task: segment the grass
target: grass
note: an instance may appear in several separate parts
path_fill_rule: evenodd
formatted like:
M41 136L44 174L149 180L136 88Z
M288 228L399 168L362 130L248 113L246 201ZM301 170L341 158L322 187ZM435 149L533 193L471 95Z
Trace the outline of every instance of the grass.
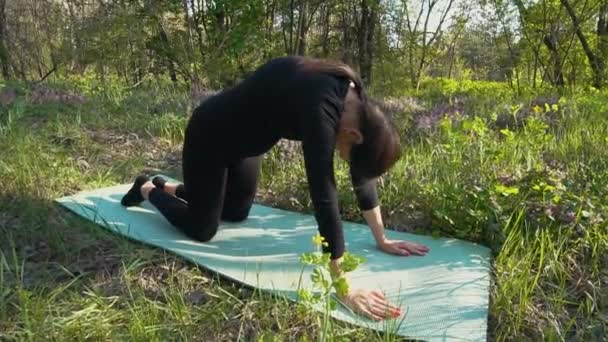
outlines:
M319 315L299 309L283 300L235 286L171 255L121 239L65 212L51 202L54 198L86 189L126 182L142 171L167 173L179 177L180 149L189 101L185 91L165 86L124 91L119 87L94 87L87 83L62 84L82 92L88 100L83 104L50 103L34 105L28 102L28 89L17 83L20 96L9 106L0 107L0 235L0 326L0 340L295 340L319 334ZM419 97L422 112L398 111L396 115L404 143L403 159L379 184L386 222L395 229L456 237L485 244L495 251L489 334L493 340L603 340L608 334L608 232L606 218L608 194L608 93L570 95L557 103L558 109L535 112L526 100L507 96L504 91L493 103L482 86L467 85L462 92L434 88ZM258 201L300 211L312 211L298 147L280 145L265 157ZM338 161L336 174L345 219L360 220L349 185L347 167ZM392 340L396 337L358 329L336 322L336 340ZM450 112L450 104L438 111L434 104L464 102L463 109ZM418 125L422 116L427 115L432 125ZM486 92L496 92L495 84Z

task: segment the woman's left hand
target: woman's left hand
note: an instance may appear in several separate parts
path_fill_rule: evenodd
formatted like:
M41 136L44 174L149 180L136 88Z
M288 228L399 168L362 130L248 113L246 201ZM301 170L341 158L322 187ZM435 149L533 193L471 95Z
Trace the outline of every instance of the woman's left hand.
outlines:
M411 242L395 240L384 240L383 242L378 244L378 248L386 253L404 256L416 255L423 256L429 251L429 248L421 244Z

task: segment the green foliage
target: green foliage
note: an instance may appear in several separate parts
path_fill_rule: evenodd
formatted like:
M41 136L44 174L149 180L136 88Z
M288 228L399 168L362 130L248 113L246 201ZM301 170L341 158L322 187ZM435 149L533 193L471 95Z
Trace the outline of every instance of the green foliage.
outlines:
M494 101L494 103L500 103L512 100L515 96L513 88L509 84L504 82L476 81L471 80L457 81L453 79L441 78L429 78L422 81L420 95L433 100L437 100L461 96L478 99L485 99L488 101Z
M530 100L529 94L522 98L509 91L509 85L467 82L462 85L441 80L434 83L448 89L431 91L423 86L420 93L427 99L465 98L464 115L442 118L435 129L423 131L410 123L396 126L407 128L402 160L379 182L382 207L391 226L412 229L422 233L456 237L485 244L492 248L495 256L496 282L492 298L499 303L491 308L492 314L499 323L493 329L500 340L514 336L535 336L555 334L593 338L583 326L588 323L595 331L607 331L601 320L599 307L589 310L587 299L566 288L578 282L579 277L589 279L595 289L603 283L596 268L607 263L598 259L596 250L608 251L605 217L608 179L608 129L606 117L608 99L603 91L592 91L545 101L543 97ZM337 161L336 179L339 186L343 218L360 221L347 174L347 166ZM264 183L271 184L279 194L302 175L291 175L289 166L284 163L272 175L272 184L267 177ZM502 112L517 119L506 127L499 122ZM541 302L550 311L534 314L533 308ZM553 310L563 310L568 318L551 318ZM297 195L299 203L306 203L306 192ZM603 294L593 300L605 301ZM398 120L407 120L407 116L397 116Z
M346 278L346 274L355 270L360 264L364 262L364 258L345 252L337 269L333 269L330 265L330 253L322 253L320 248L328 245L318 233L312 238L316 251L302 254L301 261L304 265L313 266L310 277L312 282L313 290L321 291L313 294L310 290L302 288L298 290L298 298L300 303L306 306L313 306L321 304L323 309L323 318L320 323L321 328L320 341L324 341L331 340L334 335L330 318L330 312L336 309L337 304L332 295L333 290L337 294L339 298L347 295L349 291L349 285Z

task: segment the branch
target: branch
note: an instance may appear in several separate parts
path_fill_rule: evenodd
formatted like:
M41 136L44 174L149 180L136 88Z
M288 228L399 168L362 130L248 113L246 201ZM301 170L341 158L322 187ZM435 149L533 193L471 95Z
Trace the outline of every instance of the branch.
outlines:
M527 25L527 21L525 17L526 12L526 8L521 0L516 0L515 2L518 9L521 25L521 32L526 41L528 41L530 44L535 57L535 63L538 63L542 72L544 72L547 68L544 63L541 57L541 49L543 42L542 38L537 42L533 41L528 33ZM547 23L543 22L543 32ZM533 84L535 85L536 80L533 80Z
M409 33L412 33L412 28L409 13L409 9L407 5L407 1L403 1L403 13L405 14L407 27Z
M35 82L34 83L34 84L38 84L41 83L47 78L54 72L56 71L57 67L56 65L53 65L52 69L45 74L41 79Z
M311 25L313 20L316 13L319 9L323 3L323 1L320 1L316 3L316 6L313 6L312 10L307 21L305 25L306 31L307 32Z
M427 12L424 24L422 33L423 41L423 49L425 49L427 45L426 35L427 33L428 27L428 23L434 7L436 4L438 0L434 0L434 1L429 0L429 5L428 12Z
M437 37L439 32L440 32L443 24L454 2L453 0L450 0L447 8L441 17L439 23L435 32L431 38L428 43L428 45L432 45L432 44Z
M598 71L601 69L597 60L597 59L590 46L580 27L580 22L573 8L570 3L566 0L560 0L560 2L564 7L570 16L574 26L576 34L580 41L584 51L592 66L594 70Z

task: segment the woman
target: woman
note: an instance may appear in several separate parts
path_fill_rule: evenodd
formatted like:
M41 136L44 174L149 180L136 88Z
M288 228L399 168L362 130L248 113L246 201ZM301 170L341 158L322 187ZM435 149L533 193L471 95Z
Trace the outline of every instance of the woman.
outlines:
M260 157L282 138L301 141L310 192L320 233L328 243L324 250L331 253L331 268L337 270L344 251L344 239L339 211L333 166L334 150L338 150L340 157L349 162L352 180L359 205L380 249L388 253L403 255L423 255L429 250L423 245L386 239L374 180L393 166L400 156L400 146L398 134L388 119L368 100L359 77L347 65L299 57L285 57L269 61L241 83L208 99L195 109L186 129L183 150L183 184L169 184L159 177L150 181L144 176L137 177L133 186L121 201L124 206L134 206L147 199L175 226L194 239L205 242L211 240L216 233L220 220L241 221L247 219L256 191L260 165ZM401 315L400 309L388 303L380 292L351 289L342 301L357 312L377 320Z

